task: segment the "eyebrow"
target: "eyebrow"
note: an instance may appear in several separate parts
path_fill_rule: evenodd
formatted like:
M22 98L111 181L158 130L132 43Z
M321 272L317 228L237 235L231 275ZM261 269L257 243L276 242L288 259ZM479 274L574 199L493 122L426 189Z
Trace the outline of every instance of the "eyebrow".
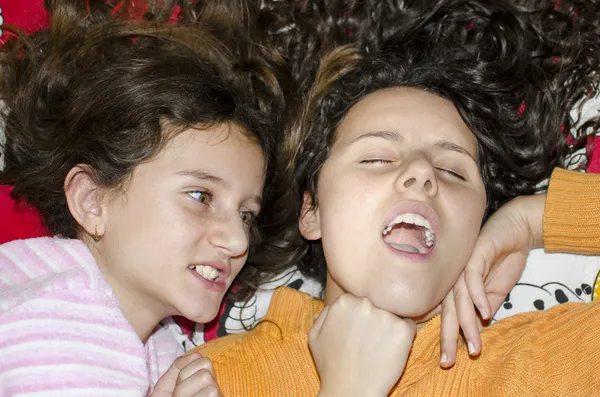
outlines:
M185 170L175 173L178 175L186 177L192 177L201 181L209 181L217 184L221 186L226 189L230 188L230 185L223 179L219 177L203 171L195 170ZM262 207L262 197L259 195L257 195L253 197L252 196L251 201L254 202L257 206Z
M199 180L204 181L209 181L220 185L226 188L230 187L227 182L221 178L206 172L201 171L197 170L187 170L183 171L180 171L175 174L186 177L192 177Z
M468 150L461 146L452 142L444 140L440 140L435 143L434 146L441 149L457 152L465 155L469 157L477 164L479 164L477 160Z
M381 138L393 142L398 142L402 140L403 136L399 132L395 131L381 130L383 131L378 131L368 132L364 134L358 136L353 139L349 144L354 144L354 143L363 139L370 138ZM471 158L474 162L478 164L477 160L468 150L461 146L455 143L445 140L439 140L433 146L444 150L453 151L465 155Z
M401 141L402 137L397 131L391 131L383 130L381 131L374 131L365 133L358 136L353 139L349 144L354 144L354 143L363 139L370 138L381 138L390 141L396 142Z

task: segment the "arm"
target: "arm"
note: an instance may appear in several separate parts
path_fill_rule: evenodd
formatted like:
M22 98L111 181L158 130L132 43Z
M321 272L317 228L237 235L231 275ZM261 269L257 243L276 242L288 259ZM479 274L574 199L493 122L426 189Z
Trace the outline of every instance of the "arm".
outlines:
M112 396L126 392L133 396L145 396L149 386L143 346L132 330L122 326L114 312L102 302L95 291L78 290L76 297L62 291L41 295L15 306L0 314L0 395L8 397L37 393L47 396L61 396L68 390L98 396Z
M523 272L530 249L543 247L549 252L566 252L578 254L600 254L600 175L576 172L557 168L553 173L547 194L519 197L512 200L497 211L485 224L466 268L454 288L454 293L444 301L443 325L442 330L442 352L447 360L441 366L448 367L454 363L459 324L468 342L472 343L472 354L478 354L481 348L479 329L481 322L477 317L473 305L477 307L482 319L489 319L498 309L506 296L518 281Z
M560 169L556 169L553 174L550 183L543 220L543 240L545 249L550 252L565 252L577 254L600 254L600 174L588 174Z

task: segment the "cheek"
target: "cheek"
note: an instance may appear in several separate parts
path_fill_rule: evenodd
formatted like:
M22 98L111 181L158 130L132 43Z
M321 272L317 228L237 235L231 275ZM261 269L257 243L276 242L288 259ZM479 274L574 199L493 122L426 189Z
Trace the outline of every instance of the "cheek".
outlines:
M247 259L247 255L246 255L242 258L236 258L235 260L231 260L231 272L230 279L232 280L237 277L237 276L240 272L246 263Z
M356 180L340 179L329 179L330 184L319 192L319 203L321 234L323 248L330 273L339 281L353 276L372 255L373 239L378 237L377 224L375 216L377 204L382 202L382 198L377 195L377 191L367 188ZM349 269L353 269L352 273L347 273Z
M357 180L348 178L341 175L335 175L320 182L318 194L318 200L321 226L322 238L326 245L330 241L351 241L355 235L357 230L363 230L367 226L361 218L366 214L370 213L372 208L369 202L375 200L375 195L373 191L367 188Z
M382 200L380 193L383 189L385 182L376 176L340 171L335 170L331 172L323 172L318 184L318 200L320 208L327 208L326 213L339 218L349 213L353 215L359 208L361 213L374 210ZM353 216L346 216L344 219L352 220Z
M190 214L185 208L174 200L161 197L157 195L147 196L129 195L125 201L116 204L111 217L114 224L113 229L117 230L121 242L127 241L129 246L142 246L148 254L157 256L172 255L195 239L202 229L198 217Z
M485 194L479 191L467 190L453 198L452 203L452 207L449 211L453 214L451 223L455 225L453 235L453 239L456 247L461 247L462 255L467 258L470 256L473 247L478 237L485 209Z

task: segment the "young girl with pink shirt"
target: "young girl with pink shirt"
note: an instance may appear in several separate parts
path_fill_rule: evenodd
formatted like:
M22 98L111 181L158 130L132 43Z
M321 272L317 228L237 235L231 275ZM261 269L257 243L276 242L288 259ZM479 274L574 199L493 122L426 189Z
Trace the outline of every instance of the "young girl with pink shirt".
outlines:
M201 24L187 27L147 22L122 22L102 3L96 7L77 1L48 1L51 27L30 37L21 36L6 43L0 54L0 98L5 102L6 138L2 183L13 185L12 197L26 202L39 211L53 237L14 241L0 246L0 397L32 394L104 396L220 395L209 361L194 354L174 362L183 350L160 323L167 316L180 315L197 322L208 322L216 316L225 293L246 262L254 221L261 209L264 181L271 171L276 117L283 102L272 70L264 59L244 56L252 52L250 43L231 26L226 26L229 37L221 39ZM251 272L239 281L257 285L266 272ZM216 13L210 13L214 28Z

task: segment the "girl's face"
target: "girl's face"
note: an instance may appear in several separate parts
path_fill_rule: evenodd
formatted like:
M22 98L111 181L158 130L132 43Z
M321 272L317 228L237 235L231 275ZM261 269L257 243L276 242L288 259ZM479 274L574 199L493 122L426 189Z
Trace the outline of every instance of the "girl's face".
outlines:
M153 327L166 316L182 315L196 322L208 322L216 316L225 293L247 259L250 225L260 210L265 168L263 153L259 145L246 136L240 128L234 125L222 125L208 130L189 129L173 138L156 158L137 167L121 193L116 193L109 199L106 209L104 238L97 244L99 264L109 282L113 287L128 319L137 331Z
M367 297L378 307L404 317L419 318L437 305L453 286L469 257L478 234L485 207L485 191L478 164L476 140L451 102L421 90L408 88L389 88L372 93L351 108L337 130L337 135L329 157L321 169L317 187L318 209L304 214L300 221L301 232L308 239L321 239L328 269L326 298L327 304L346 291L360 297Z

